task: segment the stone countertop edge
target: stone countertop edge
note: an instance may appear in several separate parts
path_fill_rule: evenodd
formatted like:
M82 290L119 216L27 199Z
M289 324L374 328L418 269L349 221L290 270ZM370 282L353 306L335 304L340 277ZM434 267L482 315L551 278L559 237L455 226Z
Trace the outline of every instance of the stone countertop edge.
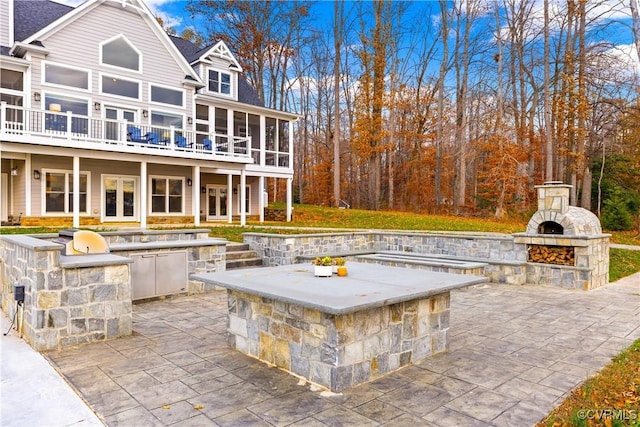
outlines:
M30 248L36 251L61 250L65 247L62 244L45 240L44 240L27 235L0 235L0 239L11 242L20 246Z
M59 260L61 268L75 268L96 267L114 265L121 265L133 263L133 259L117 255L110 254L97 254L75 255L70 256L68 255L60 255Z
M306 300L303 300L273 293L263 289L249 289L241 285L231 283L215 278L215 273L189 275L191 280L196 280L222 287L227 289L234 290L261 297L295 304L307 308L315 309L323 313L335 315L340 315L349 314L369 309L381 307L418 299L423 299L454 290L488 282L485 277L471 276L465 276L469 278L467 282L448 285L442 285L435 288L394 297L386 298L382 300L371 301L342 308L332 307ZM319 280L341 280L337 278L315 278Z
M200 239L198 240L183 240L161 241L137 242L115 243L109 244L110 251L114 252L119 251L141 250L148 249L184 248L206 246L219 246L226 245L227 243L226 239Z

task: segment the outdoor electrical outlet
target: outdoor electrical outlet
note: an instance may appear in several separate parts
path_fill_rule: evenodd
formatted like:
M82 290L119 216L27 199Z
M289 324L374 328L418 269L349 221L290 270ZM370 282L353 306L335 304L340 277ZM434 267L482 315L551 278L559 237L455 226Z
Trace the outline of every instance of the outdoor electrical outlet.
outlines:
M17 302L24 302L25 298L25 286L21 286L16 284L15 286L14 284L14 300Z

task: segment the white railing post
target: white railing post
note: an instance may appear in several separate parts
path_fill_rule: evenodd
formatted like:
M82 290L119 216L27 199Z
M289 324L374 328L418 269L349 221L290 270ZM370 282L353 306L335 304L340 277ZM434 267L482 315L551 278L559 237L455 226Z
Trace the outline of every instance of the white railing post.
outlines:
M118 137L118 142L125 142L127 141L128 131L128 123L129 123L127 119L122 120L124 121L118 121L118 130L119 128Z
M170 130L169 141L166 143L168 144L170 149L173 150L175 150L175 126L171 125L173 126L170 126Z
M71 139L72 129L72 111L67 111L66 114L66 123L67 123L66 127L66 131L67 139Z

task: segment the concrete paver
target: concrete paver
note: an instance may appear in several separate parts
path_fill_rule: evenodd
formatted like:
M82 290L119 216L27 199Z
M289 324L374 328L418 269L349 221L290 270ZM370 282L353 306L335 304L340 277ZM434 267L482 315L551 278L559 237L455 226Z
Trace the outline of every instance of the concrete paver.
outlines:
M228 348L225 335L227 299L224 291L144 303L134 305L134 336L46 353L48 359L109 426L169 425L202 426L272 425L281 426L370 425L433 425L522 426L533 425L561 402L570 390L600 369L616 354L640 336L640 273L590 292L535 286L483 285L451 292L451 350L340 394L322 392L290 375ZM3 395L2 408L7 408Z

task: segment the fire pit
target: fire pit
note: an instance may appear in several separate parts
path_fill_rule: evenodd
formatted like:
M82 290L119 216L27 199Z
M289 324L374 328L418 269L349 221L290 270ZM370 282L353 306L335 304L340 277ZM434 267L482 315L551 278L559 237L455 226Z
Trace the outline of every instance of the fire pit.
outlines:
M527 283L550 284L573 288L592 289L608 283L609 253L609 234L603 234L599 220L594 214L586 209L569 205L569 195L571 186L557 182L548 182L536 187L538 191L538 209L528 223L526 233L515 233L515 243L527 244Z

